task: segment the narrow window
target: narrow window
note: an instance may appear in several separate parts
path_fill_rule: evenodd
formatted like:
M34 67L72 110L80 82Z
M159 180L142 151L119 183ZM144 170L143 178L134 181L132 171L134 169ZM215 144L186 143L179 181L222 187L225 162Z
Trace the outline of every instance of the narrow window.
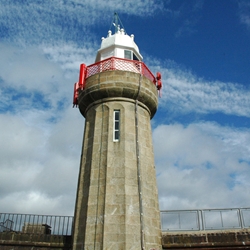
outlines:
M132 52L128 50L124 50L124 58L128 59L132 59Z
M113 141L119 141L120 137L120 110L114 110L114 120L113 135Z

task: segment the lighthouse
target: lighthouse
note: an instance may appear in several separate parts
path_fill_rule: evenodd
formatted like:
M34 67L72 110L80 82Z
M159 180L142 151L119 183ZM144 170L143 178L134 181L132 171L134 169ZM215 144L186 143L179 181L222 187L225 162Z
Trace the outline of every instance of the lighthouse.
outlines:
M73 105L79 107L80 112L85 118L84 134L76 199L73 232L73 250L87 249L99 250L103 249L118 250L155 250L161 249L161 237L160 218L153 149L151 127L150 121L156 112L158 104L158 92L161 87L161 77L159 73L155 76L142 61L142 57L132 35L127 34L121 24L119 17L115 14L113 23L114 31L109 30L106 37L102 39L100 48L97 52L95 63L91 65L80 64L79 82L75 83Z

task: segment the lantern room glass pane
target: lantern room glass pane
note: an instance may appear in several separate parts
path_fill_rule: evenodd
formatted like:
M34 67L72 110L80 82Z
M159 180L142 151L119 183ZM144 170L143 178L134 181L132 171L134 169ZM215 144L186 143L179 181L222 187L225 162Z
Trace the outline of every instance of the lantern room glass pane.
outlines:
M133 52L133 60L135 60L139 61L139 60L135 54Z
M124 58L128 59L132 59L132 52L128 50L124 50Z

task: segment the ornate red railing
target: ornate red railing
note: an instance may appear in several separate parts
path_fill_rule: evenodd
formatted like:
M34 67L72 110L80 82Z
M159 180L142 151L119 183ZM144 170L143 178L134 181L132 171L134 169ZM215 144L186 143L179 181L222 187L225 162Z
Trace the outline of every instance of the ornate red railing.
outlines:
M142 74L150 80L155 84L156 82L155 77L152 73L144 63L140 61L124 59L115 57L111 57L111 58L106 59L91 65L87 66L87 70L86 77L87 78L93 75L104 71L113 70L117 70L128 71Z
M111 57L109 58L101 61L87 66L85 64L81 64L80 67L79 77L79 81L74 84L73 107L77 106L78 104L78 99L79 89L84 90L85 88L86 79L91 76L101 72L108 71L116 70L127 71L138 73L144 76L150 80L154 85L156 85L158 92L159 90L159 95L161 98L161 94L160 92L162 85L161 79L161 75L158 71L156 77L153 74L144 63L140 61L124 59L115 57Z

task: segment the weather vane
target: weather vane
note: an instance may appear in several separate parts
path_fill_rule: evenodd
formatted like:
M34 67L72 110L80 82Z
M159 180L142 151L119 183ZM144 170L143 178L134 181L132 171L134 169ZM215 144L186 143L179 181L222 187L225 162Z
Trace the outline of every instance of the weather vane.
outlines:
M115 28L115 33L118 33L120 31L121 27L124 31L126 33L123 25L117 13L115 11L114 15L110 28L111 31L112 24Z

